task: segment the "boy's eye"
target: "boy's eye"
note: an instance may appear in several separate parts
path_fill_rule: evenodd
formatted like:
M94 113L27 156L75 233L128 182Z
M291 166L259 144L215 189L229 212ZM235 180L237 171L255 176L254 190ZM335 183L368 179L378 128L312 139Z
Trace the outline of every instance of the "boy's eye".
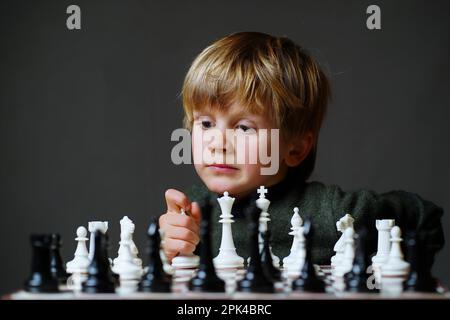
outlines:
M239 125L238 124L236 128L241 131L247 133L253 132L254 130L253 128L242 124Z
M201 121L202 128L204 129L208 129L212 127L212 122L210 121L205 120Z

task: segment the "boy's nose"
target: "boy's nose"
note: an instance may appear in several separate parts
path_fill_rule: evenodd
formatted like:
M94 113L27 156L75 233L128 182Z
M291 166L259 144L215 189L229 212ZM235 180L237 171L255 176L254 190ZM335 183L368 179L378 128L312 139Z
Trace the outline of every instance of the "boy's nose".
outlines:
M216 130L209 141L208 145L208 149L212 152L226 153L231 151L233 148L232 149L232 144L233 136L232 135L228 137L227 138L227 134L226 130L220 130L216 129ZM228 132L228 136L232 133Z

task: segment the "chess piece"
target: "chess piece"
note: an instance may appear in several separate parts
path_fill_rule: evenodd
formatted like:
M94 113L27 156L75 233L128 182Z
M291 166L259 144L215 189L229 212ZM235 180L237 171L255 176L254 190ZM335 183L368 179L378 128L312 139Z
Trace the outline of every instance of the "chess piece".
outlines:
M409 264L404 259L400 244L402 240L401 235L401 231L398 226L394 226L391 230L391 247L388 259L381 267L380 273L381 275L381 289L383 294L395 295L399 295L403 290L403 284L409 272Z
M404 284L404 290L412 292L436 292L437 282L433 277L428 263L427 254L423 244L423 240L421 241L417 235L416 231L411 230L406 235L406 258L410 265L410 270L407 278Z
M385 219L381 220L376 220L376 227L378 231L378 236L377 251L376 255L372 259L372 265L377 279L380 280L379 274L380 274L381 267L388 259L391 245L390 238L390 234L391 230L395 223L395 220L389 219Z
M148 251L147 249L148 262L147 271L139 284L139 291L144 292L171 292L171 278L163 269L163 265L160 254L160 245L161 241L160 234L158 228L158 224L156 219L152 219L148 231Z
M132 253L131 248L131 234L128 230L124 230L121 234L121 239L120 243L119 256L115 260L112 270L115 274L119 275L120 286L118 289L118 293L128 293L133 292L137 290L137 286L142 274L142 267L136 264L134 260L135 258Z
M88 255L89 255L86 244L88 240L87 235L87 229L81 225L76 232L78 236L74 239L77 241L77 247L74 255L74 259L66 263L66 269L67 273L72 274L71 279L71 284L68 283L68 287L77 291L81 290L81 285L87 278L87 272L90 262Z
M296 206L294 209L294 214L291 220L291 231L292 232L288 233L294 237L293 242L289 256L285 257L283 260L284 275L291 278L298 277L303 265L306 252L305 251L304 241L303 230L302 224L303 222L299 214L299 210Z
M354 238L354 231L353 227L347 227L344 233L345 239L344 243L345 245L344 253L343 257L341 261L333 271L334 277L342 277L351 270L354 262L355 251Z
M385 264L382 265L381 269L381 273L383 277L407 277L409 270L409 263L405 262L401 247L401 241L402 241L400 228L398 226L394 226L391 230L391 247L388 259Z
M354 220L352 216L348 214L346 214L346 215L336 222L336 227L338 231L342 233L341 237L339 238L334 247L334 250L335 254L331 259L331 266L333 267L337 267L342 261L344 256L345 246L345 230L350 227L353 228L353 226Z
M212 208L209 197L207 197L201 206L202 218L200 225L200 263L198 272L189 282L189 288L191 291L202 292L225 292L225 282L218 277L215 270L212 254L211 223L211 218Z
M138 258L138 250L133 240L133 235L135 230L135 226L131 219L128 218L128 216L124 216L120 221L121 231L121 237L126 238L127 245L131 251L133 262L136 266L142 270L142 260ZM122 241L122 239L119 243L118 258L114 259L113 263L116 264L116 260L119 259L121 251L121 247L120 245Z
M57 279L60 284L65 284L68 278L68 274L64 268L63 261L60 253L60 249L62 244L61 240L61 236L55 233L51 235L51 250L50 254L51 258L50 266L52 275Z
M274 285L271 280L267 278L266 274L262 266L259 245L259 225L261 210L256 205L252 205L246 209L246 215L249 222L249 241L250 261L244 278L238 282L237 290L241 292L268 293L274 293Z
M134 274L135 270L139 270L141 276L143 273L142 264L142 260L138 258L137 254L138 252L137 248L133 240L133 235L135 228L134 224L126 215L120 220L121 230L119 246L118 255L114 260L113 273L120 274L116 270L116 265L121 265L121 270L125 278L134 277L132 274ZM124 266L128 265L130 259L136 268L132 268L133 270L131 272L131 266L125 268L131 273L127 275L124 274Z
M291 219L291 226L290 230L289 235L293 236L293 240L290 251L290 254L283 259L283 266L286 270L286 266L290 263L295 259L295 254L298 246L298 242L295 236L296 235L298 230L301 226L302 222L301 218L299 214L299 209L300 208L296 207L293 209L294 213Z
M89 260L92 260L94 252L95 234L96 231L99 230L103 233L106 234L106 233L108 229L108 223L106 220L105 222L99 221L92 221L88 223L88 229L90 233L89 252L89 257L88 255Z
M268 222L271 222L270 215L268 212L268 208L271 202L264 195L269 192L264 186L260 186L257 191L259 197L256 201L256 205L261 211L259 222L259 231L262 232L262 230L267 230L268 226ZM280 268L280 258L273 254L271 246L269 248L272 256L272 260L275 268ZM263 241L264 243L260 232L259 237L259 249L262 253L263 245Z
M220 217L222 219L218 222L222 223L222 234L221 243L218 256L214 258L214 264L216 268L221 269L225 269L244 268L244 259L237 254L233 239L232 230L233 216L231 212L232 206L234 202L235 198L230 197L228 192L224 192L223 197L218 198L218 200L222 213Z
M310 218L306 218L303 226L306 248L306 257L299 276L296 280L293 281L292 286L292 291L309 292L313 292L318 293L325 292L325 285L323 281L318 278L315 268L313 264L312 247L312 240L314 235L314 231L311 220Z
M86 293L115 293L115 283L110 268L110 264L108 260L107 247L107 235L102 232L102 230L96 230L94 233L94 237L93 256L90 264L88 268L88 276L86 281L82 285L82 291Z
M369 287L369 284L371 275L367 271L370 265L370 257L368 253L368 247L367 230L364 226L358 233L356 239L356 246L354 262L351 271L345 275L345 280L346 290L350 292L374 293L378 293L378 290L374 287Z
M24 288L25 291L35 293L54 293L58 292L58 283L57 279L53 277L50 267L50 256L51 236L46 234L32 234L30 238L32 249L31 274L25 283Z

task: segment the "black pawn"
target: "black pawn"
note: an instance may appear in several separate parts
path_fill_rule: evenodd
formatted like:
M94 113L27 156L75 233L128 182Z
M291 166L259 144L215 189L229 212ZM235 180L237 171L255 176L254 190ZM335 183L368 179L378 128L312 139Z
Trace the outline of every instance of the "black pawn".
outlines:
M353 265L351 271L347 273L344 277L346 286L346 290L350 292L361 293L378 293L379 291L375 287L369 288L368 284L371 283L370 278L374 276L366 271L370 265L370 257L368 253L369 252L367 230L364 226L358 233L356 240L356 244L355 257Z
M261 259L258 236L259 232L259 221L261 210L253 204L246 209L246 215L249 222L249 240L250 262L247 268L247 271L244 278L238 282L238 286L237 290L241 292L264 293L274 293L274 284L267 276L262 264Z
M406 259L410 264L410 271L407 279L404 284L404 290L412 292L436 292L437 288L437 282L431 273L431 266L428 262L426 249L424 249L423 240L418 238L416 231L408 231L405 237L406 251Z
M152 218L148 231L148 247L147 251L148 259L148 264L147 271L143 278L139 284L139 291L144 292L171 292L171 276L165 273L163 269L163 264L161 260L160 253L160 245L161 241L160 236L157 220Z
M294 291L307 292L316 292L318 293L325 292L325 283L317 277L315 269L312 260L312 240L314 233L312 223L310 218L306 218L304 223L303 230L304 228L305 247L306 251L305 260L299 276L298 278L293 281L292 288Z
M273 265L272 256L270 250L270 243L271 233L269 228L260 234L263 240L263 248L261 254L261 260L262 266L267 278L268 278L273 282L277 282L281 281L281 274L280 270Z
M189 288L191 291L202 292L225 292L225 282L217 276L213 262L211 239L211 216L212 208L209 197L208 197L201 206L202 218L200 226L200 248L199 252L200 258L199 268L197 273L189 282Z
M50 253L51 239L50 235L44 234L34 234L30 236L30 240L32 248L32 254L31 275L26 281L24 287L24 291L35 293L45 293L58 292L58 281L52 275L50 267Z
M67 272L65 270L60 252L61 244L62 246L61 236L55 233L51 235L51 258L50 267L52 275L57 279L60 284L65 284L67 280L68 276Z
M86 293L115 293L115 282L111 271L107 253L107 236L100 231L96 231L94 238L94 254L91 262L88 268L88 277L86 281L82 284L82 291Z

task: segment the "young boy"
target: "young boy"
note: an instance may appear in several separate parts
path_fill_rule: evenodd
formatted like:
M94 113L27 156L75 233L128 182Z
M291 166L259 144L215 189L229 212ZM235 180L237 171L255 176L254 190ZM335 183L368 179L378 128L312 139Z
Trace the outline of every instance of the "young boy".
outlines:
M186 193L172 189L166 191L167 212L160 217L160 226L165 232L164 250L170 262L175 255L192 253L199 241L199 225L201 214L197 201L209 194L215 199L227 191L236 198L232 211L234 215L233 236L238 255L248 257L247 230L244 208L254 201L259 186L265 186L268 190L267 198L271 201L269 209L271 220L269 224L272 231L272 251L281 258L288 255L293 238L289 234L294 206L298 207L301 216L311 215L315 231L313 246L314 263L329 265L335 243L340 236L336 229L336 221L348 212L354 217L356 231L363 218L367 223L373 243L376 239L375 219L392 218L403 231L415 229L426 242L430 266L433 262L434 254L443 247L444 241L441 223L442 209L417 195L401 191L380 194L367 190L344 192L337 186L327 186L318 182L306 182L314 167L319 132L326 110L330 94L329 83L323 71L305 50L287 38L252 32L241 32L222 38L208 47L196 58L186 76L182 92L185 115L185 126L191 130L193 158L196 171L205 185L194 187ZM279 164L275 174L261 174L267 164L249 162L247 158L259 152L254 145L237 144L234 137L243 137L272 145L270 133L265 140L258 134L264 129L279 129L279 139L271 150ZM220 210L218 203L213 212L213 249L217 255L221 237ZM232 157L239 153L245 154L246 162L242 163L219 161L205 161L202 155ZM203 135L213 130L223 134L223 139L202 139ZM227 129L234 133L233 139L226 135ZM191 213L187 216L180 214L181 209ZM372 249L377 250L374 243Z

